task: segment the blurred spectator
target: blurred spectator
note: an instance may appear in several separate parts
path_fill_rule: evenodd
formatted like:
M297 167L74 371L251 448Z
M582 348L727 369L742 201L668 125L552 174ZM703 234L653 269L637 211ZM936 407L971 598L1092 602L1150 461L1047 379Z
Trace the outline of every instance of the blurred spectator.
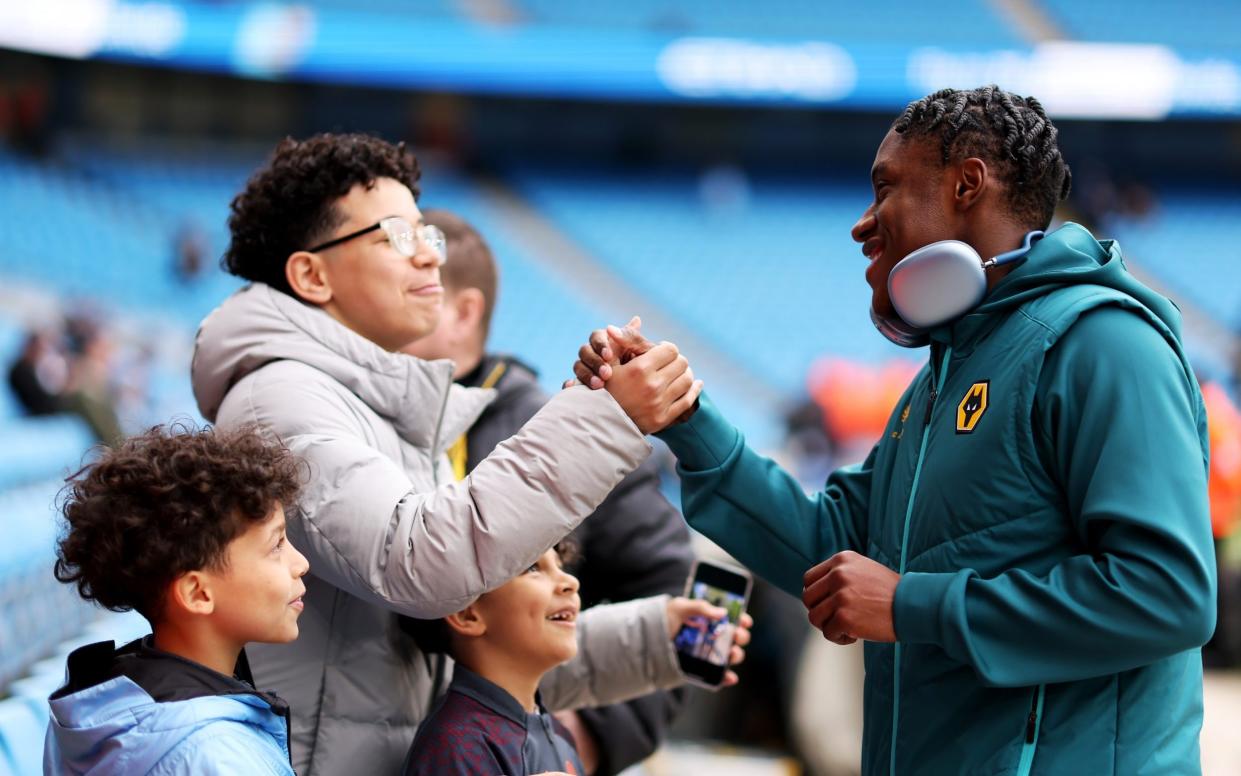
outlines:
M206 254L208 250L208 242L205 234L199 224L193 221L186 221L177 231L174 244L174 273L181 282L187 284L194 282L202 273Z
M785 415L785 450L789 459L789 467L804 487L817 487L836 467L839 445L839 441L830 435L825 419L823 407L813 399L808 397L789 409Z
M920 368L919 364L903 359L895 359L878 366L862 364L840 358L824 357L811 364L807 378L807 390L814 403L820 408L825 434L832 442L836 457L830 468L810 484L820 489L829 472L840 466L862 461L883 432L893 409Z
M714 215L731 215L745 210L749 206L751 192L749 180L744 170L735 165L725 163L715 165L703 171L699 179L699 196L705 208Z
M1212 528L1216 543L1218 582L1217 626L1212 638L1203 648L1204 662L1211 667L1241 666L1241 564L1229 550L1237 540L1241 521L1241 413L1220 384L1206 381L1201 387L1207 411L1210 446L1210 464L1209 487Z
M1092 159L1075 166L1072 201L1076 219L1093 228L1108 228L1115 218L1145 219L1156 209L1157 202L1154 194L1148 186L1137 180L1129 178L1117 178L1102 164Z
M123 435L116 412L116 404L112 389L110 369L115 348L113 343L97 325L79 319L70 322L71 340L77 352L70 362L69 376L63 397L66 409L82 417L99 441L109 444L118 441Z
M30 332L16 361L11 365L8 377L10 385L19 402L27 413L32 416L50 415L64 410L61 399L68 377L68 361L58 347L52 333L36 330Z
M63 412L79 415L88 424L98 440L109 444L122 437L111 384L113 344L96 324L84 318L75 318L65 322L62 331L38 330L30 333L18 357L9 370L9 383L20 403L29 415L36 416Z
M831 472L842 466L861 461L883 432L889 417L919 367L910 361L895 360L878 367L837 358L825 357L811 365L807 377L808 400L787 418L790 437L786 447L792 455L791 468L810 492L821 488ZM796 666L786 699L789 733L795 749L810 773L820 776L851 776L859 772L863 718L862 697L864 671L861 645L842 647L828 643L807 625L804 609L796 607L797 620L804 628L799 650L787 649L789 663ZM839 689L834 693L822 693L821 687L829 685ZM750 650L751 657L759 653L757 643Z
M1224 539L1236 531L1241 518L1241 413L1223 388L1216 382L1203 382L1202 391L1208 419L1208 431L1210 443L1210 472L1209 485L1211 516L1213 532L1216 539Z

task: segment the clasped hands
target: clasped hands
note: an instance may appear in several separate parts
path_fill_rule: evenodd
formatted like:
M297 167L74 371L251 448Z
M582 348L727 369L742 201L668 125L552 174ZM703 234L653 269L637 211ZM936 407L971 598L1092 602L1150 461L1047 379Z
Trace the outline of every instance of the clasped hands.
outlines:
M641 320L635 316L624 329L613 326L593 331L587 344L582 346L573 368L576 379L566 381L565 387L576 384L609 391L644 433L654 433L693 414L703 383L694 379L688 363L671 342L652 343L640 334ZM831 642L848 646L859 639L880 642L896 642L893 613L895 594L901 575L880 563L852 551L841 551L804 573L802 598L811 624Z
M581 347L578 360L573 368L576 379L565 382L564 388L580 383L594 389L606 389L644 434L654 433L692 414L702 388L702 381L696 380L687 360L672 342L653 343L640 334L641 320L635 316L623 329L613 326L593 331L587 344Z

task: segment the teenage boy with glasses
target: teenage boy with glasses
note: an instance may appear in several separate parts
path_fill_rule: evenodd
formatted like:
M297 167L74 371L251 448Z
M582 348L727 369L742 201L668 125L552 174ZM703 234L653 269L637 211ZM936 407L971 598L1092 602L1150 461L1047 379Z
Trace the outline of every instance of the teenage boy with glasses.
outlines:
M459 611L480 595L518 575L583 519L651 450L643 434L670 421L694 402L701 387L673 346L658 347L614 375L610 392L564 391L462 481L456 482L444 450L466 430L491 399L491 392L454 386L449 362L426 362L395 351L437 326L443 298L435 233L421 225L417 160L403 148L366 135L320 135L304 141L284 140L233 202L225 268L253 283L232 296L205 320L199 332L192 371L195 394L204 417L226 428L253 422L268 427L311 466L312 476L289 520L289 535L310 559L302 634L294 644L256 650L249 656L258 682L279 691L294 709L291 740L294 765L302 775L396 773L432 698L432 675L413 642L397 625L397 614L433 619ZM541 687L549 708L605 703L682 681L667 639L664 606L657 598L582 615L580 658L550 673Z

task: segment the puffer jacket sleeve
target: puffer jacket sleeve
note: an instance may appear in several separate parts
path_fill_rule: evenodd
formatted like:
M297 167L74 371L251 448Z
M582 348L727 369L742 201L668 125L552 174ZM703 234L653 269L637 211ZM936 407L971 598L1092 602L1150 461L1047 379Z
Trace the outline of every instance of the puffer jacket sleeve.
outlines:
M619 603L599 605L583 611L578 622L578 654L574 659L546 674L540 685L544 704L553 711L617 703L658 690L678 686L684 682L667 628L667 596L656 596Z
M651 446L609 394L578 388L559 393L513 437L500 445L465 480L429 490L417 489L399 465L375 447L357 413L320 379L289 369L272 378L261 370L236 386L221 412L221 422L254 422L272 429L311 469L298 509L289 522L289 538L308 557L312 573L356 597L417 618L438 618L462 609L479 595L513 578L590 514L614 486L648 456Z

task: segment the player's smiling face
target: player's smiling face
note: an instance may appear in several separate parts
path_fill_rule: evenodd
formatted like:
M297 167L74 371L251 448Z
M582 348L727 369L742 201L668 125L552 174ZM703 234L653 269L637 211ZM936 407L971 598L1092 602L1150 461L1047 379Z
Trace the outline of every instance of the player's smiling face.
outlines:
M888 277L897 263L915 250L933 242L955 237L951 223L952 186L938 155L937 147L925 138L911 138L889 131L878 149L871 173L874 198L852 229L852 238L862 245L862 251L869 261L865 276L872 290L872 307L879 315L890 318L898 317L889 297Z

